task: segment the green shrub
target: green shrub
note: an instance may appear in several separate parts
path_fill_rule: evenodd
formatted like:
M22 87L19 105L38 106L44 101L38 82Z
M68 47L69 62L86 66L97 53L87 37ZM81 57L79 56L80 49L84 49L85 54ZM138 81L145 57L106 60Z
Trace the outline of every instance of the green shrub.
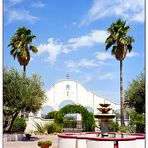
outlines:
M134 132L140 133L144 133L145 131L145 115L144 114L140 114L135 111L135 110L132 109L128 111L129 115L130 115L130 119L131 119L129 122L129 127L134 130L135 127L135 131Z
M34 126L37 130L38 133L40 133L44 134L46 131L46 124L45 126L40 123L40 124L35 121L34 122Z
M119 129L120 132L129 132L128 126L127 128L126 126L124 127L120 126Z
M26 126L26 122L24 118L16 117L15 121L14 122L12 127L12 131L19 132L24 132L25 129L27 125Z
M111 120L109 122L109 127L108 128L109 132L117 132L119 129L119 124Z
M64 120L64 114L59 111L56 113L55 119L54 117L54 122L61 125L62 127L64 123L63 124Z
M58 111L54 111L50 112L46 115L45 114L45 119L54 119L57 112Z
M38 146L41 146L43 144L48 144L46 145L51 146L52 145L52 141L48 140L49 141L38 141Z
M61 125L55 123L51 123L53 124L50 124L46 126L48 134L55 133L60 133L62 130L63 129Z

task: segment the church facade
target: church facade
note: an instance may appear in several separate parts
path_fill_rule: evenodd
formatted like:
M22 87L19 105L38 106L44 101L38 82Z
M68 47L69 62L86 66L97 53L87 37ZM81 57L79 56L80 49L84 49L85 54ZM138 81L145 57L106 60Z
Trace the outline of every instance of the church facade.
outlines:
M116 104L105 98L98 96L92 92L88 90L82 85L78 82L73 80L65 79L67 80L62 80L54 84L46 93L46 100L38 114L39 117L46 115L49 112L53 111L57 111L59 110L66 105L71 104L81 105L87 108L87 110L92 112L94 114L98 114L99 112L97 109L99 106L100 108L99 103L107 103L112 104L109 106L113 109L112 110L111 112L116 111L120 109L120 105Z

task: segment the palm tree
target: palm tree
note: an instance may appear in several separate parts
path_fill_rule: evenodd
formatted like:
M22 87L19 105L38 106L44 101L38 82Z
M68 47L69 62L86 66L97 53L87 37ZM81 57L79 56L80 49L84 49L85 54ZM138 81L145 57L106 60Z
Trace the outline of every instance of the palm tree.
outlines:
M120 96L121 112L121 126L124 126L124 102L122 94L123 89L122 78L122 63L124 59L126 56L127 51L131 52L132 48L132 47L131 43L135 41L134 40L133 37L129 36L127 36L127 32L129 31L130 27L128 26L126 26L126 21L121 21L121 19L119 19L114 23L112 23L110 27L107 30L109 34L105 42L106 48L107 51L111 46L112 48L112 55L114 55L116 59L120 61Z
M10 41L10 44L7 46L12 48L11 49L10 53L14 58L14 60L17 56L18 61L21 66L23 66L23 77L25 78L26 71L26 67L28 64L30 60L30 51L34 52L32 53L37 53L38 51L38 49L33 45L32 44L33 39L37 38L36 37L36 36L31 34L31 30L24 27L20 27L22 28L18 28L16 32L12 37Z

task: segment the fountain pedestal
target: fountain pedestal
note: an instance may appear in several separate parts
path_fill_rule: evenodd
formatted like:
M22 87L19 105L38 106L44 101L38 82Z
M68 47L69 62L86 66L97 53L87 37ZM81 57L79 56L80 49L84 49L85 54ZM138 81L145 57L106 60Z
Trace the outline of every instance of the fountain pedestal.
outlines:
M109 120L114 118L115 116L115 114L108 114L108 112L113 108L109 108L107 107L111 104L107 104L103 103L105 104L98 104L103 108L97 108L98 110L102 112L102 114L95 115L95 118L97 118L101 120L101 125L100 123L101 131L101 136L104 137L108 137L108 128Z
M101 120L101 133L102 137L108 137L108 119L105 119Z

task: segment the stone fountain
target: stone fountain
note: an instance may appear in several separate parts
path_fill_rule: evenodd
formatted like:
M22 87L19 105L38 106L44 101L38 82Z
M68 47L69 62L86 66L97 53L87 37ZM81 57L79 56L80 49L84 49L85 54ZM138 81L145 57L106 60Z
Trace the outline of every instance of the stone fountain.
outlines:
M109 111L113 109L108 107L111 105L107 103L101 103L98 105L102 106L100 108L96 108L102 113L94 116L96 117L94 118L99 118L97 119L101 120L100 129L101 127L101 136L104 137L108 137L108 128L109 120L114 118L115 116L115 114L110 114Z

